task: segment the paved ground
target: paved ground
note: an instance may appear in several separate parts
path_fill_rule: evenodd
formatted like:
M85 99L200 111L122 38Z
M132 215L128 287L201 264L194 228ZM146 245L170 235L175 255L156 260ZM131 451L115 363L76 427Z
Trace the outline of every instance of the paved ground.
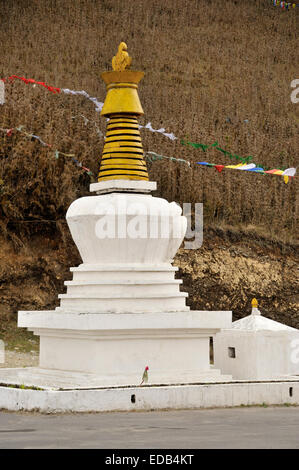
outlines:
M299 407L274 407L265 408L251 408L150 412L48 415L0 412L0 448L89 448L124 449L156 449L167 448L172 449L239 448L299 448Z
M21 352L14 350L15 351L7 350L5 352L5 361L4 363L0 363L0 368L29 367L37 366L39 361L39 356L38 352L34 351L28 352Z

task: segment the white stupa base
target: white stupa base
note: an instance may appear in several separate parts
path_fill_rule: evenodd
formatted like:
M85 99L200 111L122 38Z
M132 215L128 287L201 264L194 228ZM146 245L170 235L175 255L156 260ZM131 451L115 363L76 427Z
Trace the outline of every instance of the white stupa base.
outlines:
M141 193L147 194L157 189L157 184L156 182L141 180L128 180L123 179L119 180L112 180L102 181L95 183L90 184L90 192L96 192L96 194L104 194L116 192L125 192L136 193L143 194Z
M38 367L27 367L23 368L6 368L0 369L0 385L8 385L27 388L56 391L60 390L88 390L103 389L125 387L140 387L140 378L134 383L135 377L132 375L131 379L124 376L122 379L123 383L119 385L114 384L111 376L98 375L90 373L80 372L63 371ZM197 374L197 384L212 383L224 383L231 382L232 378L228 375L221 375L220 370L212 369L209 371ZM176 385L188 384L188 381L181 382L176 380L172 382L165 374L165 379L160 383L151 381L147 384L142 384L142 386L153 386Z
M47 389L41 390L23 388L32 381L29 377L33 375L32 369L2 369L0 373L0 408L12 411L37 411L46 413L75 412L141 411L207 408L264 405L299 405L299 377L291 377L284 379L260 382L233 381L226 383L206 383L182 385L127 387L88 389L70 388L64 387L66 380L65 376L60 382L62 386L60 390ZM22 388L13 387L18 372L23 381ZM10 371L10 386L4 386L4 377L9 375L6 371ZM45 374L40 370L40 376L44 375L45 382ZM55 380L52 373L51 381Z
M206 312L202 311L166 313L152 313L142 314L138 313L106 314L83 313L75 312L43 311L45 312L19 312L18 326L27 328L40 337L40 368L56 371L64 371L87 374L94 374L97 387L104 386L139 385L145 368L149 366L149 384L197 383L204 381L229 381L230 376L222 377L219 371L211 368L209 346L210 338L221 328L225 328L231 324L231 312ZM87 379L82 385L89 389L89 380ZM55 387L55 381L51 384Z

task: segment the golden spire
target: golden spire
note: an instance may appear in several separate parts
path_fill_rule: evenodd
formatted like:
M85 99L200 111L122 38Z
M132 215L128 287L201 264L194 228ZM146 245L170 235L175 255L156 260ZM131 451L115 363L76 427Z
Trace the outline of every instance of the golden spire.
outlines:
M109 117L105 141L98 178L98 181L117 179L138 180L149 180L148 176L146 164L143 158L143 150L137 117L143 114L143 110L139 99L137 90L139 81L143 78L144 73L139 71L126 70L130 65L132 60L127 51L127 45L122 41L118 48L117 54L113 57L112 62L113 71L104 72L101 76L107 86L107 93L101 115Z
M253 298L251 302L252 308L258 308L258 302L256 298Z
M132 60L127 51L127 46L125 42L121 42L118 48L118 50L117 54L113 57L112 62L112 67L114 71L124 71L125 69L130 67Z

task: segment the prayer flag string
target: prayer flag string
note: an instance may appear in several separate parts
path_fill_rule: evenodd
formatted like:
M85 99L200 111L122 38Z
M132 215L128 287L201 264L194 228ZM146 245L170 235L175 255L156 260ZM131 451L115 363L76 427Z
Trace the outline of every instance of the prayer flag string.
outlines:
M294 2L289 2L277 0L273 0L273 4L274 6L278 6L282 8L283 9L287 10L291 10L293 8L299 7L299 4L293 3Z
M17 79L22 81L26 84L31 84L34 86L39 85L43 87L54 94L62 93L72 95L79 95L83 96L94 103L96 112L100 112L102 109L104 103L97 100L97 98L90 96L86 91L82 90L78 91L65 88L60 88L48 85L45 82L37 81L33 79L29 79L24 77L20 77L16 75L13 75L7 78L1 79L0 78L0 82L4 83L7 82L13 83ZM0 100L0 104L2 104L1 102Z
M220 147L217 141L210 145L185 140L181 138L180 143L183 145L192 147L196 149L200 149L205 152L209 149L213 148L220 152L224 155L241 162L239 165L224 165L210 164L206 162L196 162L201 165L214 166L219 173L225 168L229 168L255 172L263 174L267 174L282 175L287 184L289 177L294 177L296 172L296 168L278 169L268 169L255 164L251 163L253 156L241 157ZM4 86L4 82L12 82L17 79L22 81L27 84L31 84L34 86L39 85L43 87L54 94L63 93L73 95L79 95L83 96L95 104L96 112L101 112L104 103L99 101L96 97L92 97L84 90L78 91L65 88L60 88L51 86L43 82L13 75L5 79L0 79L0 104L4 104L4 95L5 91ZM154 129L150 122L143 126L139 124L139 128L143 128L153 133L159 133L173 141L179 138L172 133L167 133L164 128ZM7 136L11 136L13 131L16 130L31 138L37 139L43 146L52 147L51 145L44 142L39 136L22 131L23 125L18 128L4 129L0 129L1 131L5 131ZM153 161L163 159L168 159L172 161L185 162L190 166L190 162L186 160L173 157L168 157L157 154L154 152L146 152L146 160ZM72 158L76 165L85 170L88 174L92 175L92 172L78 161L73 154L68 154L55 150L55 158L59 158L59 154ZM104 136L98 127L96 123L93 123L99 136ZM85 124L92 122L83 115L80 116L83 117ZM287 2L279 2L285 4Z
M38 136L34 134L26 132L26 131L22 129L26 126L22 125L14 128L6 129L0 128L0 131L5 132L7 136L7 137L11 137L14 131L16 131L32 139L38 140L42 146L52 148L54 147L52 145L45 142ZM71 158L74 163L79 167L83 169L89 176L94 176L92 171L88 168L84 166L83 165L82 163L75 158L75 154L68 154L63 152L56 149L52 151L54 151L54 155L55 159L59 159L59 155L63 155L63 156Z
M202 162L195 162L200 165L210 167L214 167L220 174L224 168L239 170L246 171L254 172L265 175L266 174L283 176L284 181L287 185L290 177L294 177L296 173L296 168L292 167L285 170L277 169L266 170L261 167L257 167L254 163L248 164L226 165L222 165L210 163L204 161Z

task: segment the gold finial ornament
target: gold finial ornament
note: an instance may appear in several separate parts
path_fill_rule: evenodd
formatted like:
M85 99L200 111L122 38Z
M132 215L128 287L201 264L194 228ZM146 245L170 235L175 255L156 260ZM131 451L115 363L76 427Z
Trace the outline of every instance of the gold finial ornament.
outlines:
M125 69L130 67L132 60L127 51L127 46L125 42L121 42L118 48L118 50L117 54L113 57L112 62L112 67L114 71L124 71Z
M253 298L251 302L252 308L258 308L258 302L256 298Z
M132 61L127 52L127 45L122 41L118 47L118 51L112 60L113 71L104 72L101 76L107 87L107 93L101 115L109 118L98 178L98 181L121 179L132 180L149 180L146 164L142 154L144 154L141 139L138 122L137 118L144 113L138 95L138 84L145 74L140 71L127 70Z

